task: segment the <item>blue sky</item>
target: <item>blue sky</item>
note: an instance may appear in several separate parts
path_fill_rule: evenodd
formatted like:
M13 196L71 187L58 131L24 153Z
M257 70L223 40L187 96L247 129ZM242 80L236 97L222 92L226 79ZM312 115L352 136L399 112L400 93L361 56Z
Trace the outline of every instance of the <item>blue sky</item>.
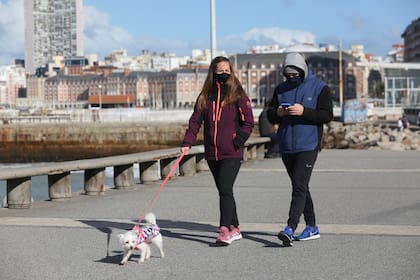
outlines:
M216 0L217 49L224 50L229 54L245 52L255 45L278 44L283 47L296 43L335 44L340 40L344 49L349 49L352 44L364 44L365 52L384 57L394 44L404 43L401 36L407 25L420 16L420 0L354 0L345 2L333 0L259 0ZM139 55L144 48L154 52L173 52L179 55L191 55L191 50L196 48L201 49L210 48L210 0L84 0L84 54L97 53L99 60L114 49L126 49L129 55ZM0 64L10 63L14 57L24 57L23 0L0 0Z

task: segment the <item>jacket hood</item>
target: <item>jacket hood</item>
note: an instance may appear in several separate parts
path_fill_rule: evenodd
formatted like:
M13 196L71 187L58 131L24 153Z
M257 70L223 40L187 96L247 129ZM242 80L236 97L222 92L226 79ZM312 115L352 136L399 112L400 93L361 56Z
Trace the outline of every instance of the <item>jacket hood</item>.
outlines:
M287 67L296 68L297 68L303 71L304 75L304 79L306 79L308 76L308 67L306 62L304 56L299 53L288 53L285 58L284 64L284 68L283 73L284 75L284 71Z

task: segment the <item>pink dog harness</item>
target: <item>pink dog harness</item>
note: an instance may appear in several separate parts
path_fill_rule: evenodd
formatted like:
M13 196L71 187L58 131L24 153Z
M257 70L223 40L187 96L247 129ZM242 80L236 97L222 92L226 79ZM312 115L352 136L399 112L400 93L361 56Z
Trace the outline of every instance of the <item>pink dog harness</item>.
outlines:
M139 233L137 239L137 244L141 244L142 243L150 240L158 235L160 230L158 226L156 224L153 224L149 225L140 227L137 225L133 227L133 231L138 231Z

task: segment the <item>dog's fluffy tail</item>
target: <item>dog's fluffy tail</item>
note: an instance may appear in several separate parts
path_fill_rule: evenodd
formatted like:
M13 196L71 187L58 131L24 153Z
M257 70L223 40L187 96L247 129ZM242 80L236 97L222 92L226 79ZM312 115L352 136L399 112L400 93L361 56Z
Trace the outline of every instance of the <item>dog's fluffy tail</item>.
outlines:
M152 224L156 224L156 215L155 217L154 213L150 212L146 214L144 219L147 223Z

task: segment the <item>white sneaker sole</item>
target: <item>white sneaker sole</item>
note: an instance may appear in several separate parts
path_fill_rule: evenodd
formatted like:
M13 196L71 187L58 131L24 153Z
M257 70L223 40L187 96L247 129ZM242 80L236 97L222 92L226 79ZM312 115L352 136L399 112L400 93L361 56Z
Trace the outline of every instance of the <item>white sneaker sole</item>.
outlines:
M310 236L306 238L302 239L297 238L297 241L306 241L318 239L320 238L320 234L315 235L311 236Z
M231 240L234 241L236 241L242 239L242 234L240 234L238 235L232 236Z
M218 239L216 240L216 244L217 244L221 246L227 246L231 244L231 243L230 239L229 241L224 241Z

